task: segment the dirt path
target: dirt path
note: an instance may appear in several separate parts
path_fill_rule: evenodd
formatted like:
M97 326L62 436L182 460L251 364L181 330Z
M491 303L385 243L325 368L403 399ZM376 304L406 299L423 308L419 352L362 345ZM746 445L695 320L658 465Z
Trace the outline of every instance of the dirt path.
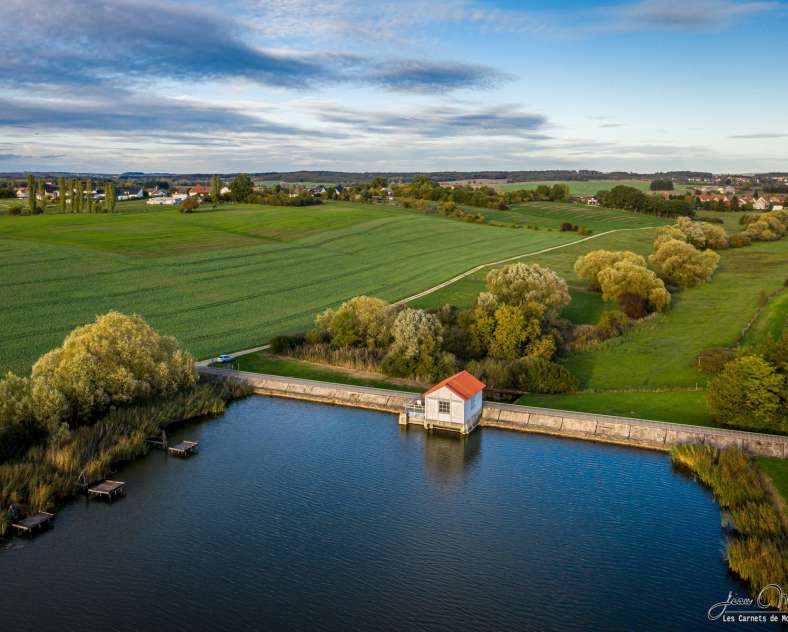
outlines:
M604 236L620 232L643 230L654 230L655 227L642 227L640 228L630 228L614 229L579 239L568 243L550 247L478 265L439 284L408 297L399 300L394 303L396 305L408 303L428 295L457 282L485 268L502 264L528 257L534 256L569 247ZM266 344L234 352L230 355L240 356L268 349L271 345ZM197 362L198 366L207 366L214 361L214 357Z
M485 268L502 264L524 258L538 255L568 247L575 245L604 236L619 232L641 230L652 230L656 227L642 227L640 228L632 228L614 229L593 235L567 243L543 249L509 257L504 259L479 265L460 274L442 283L395 302L394 304L404 304L416 300L457 282Z

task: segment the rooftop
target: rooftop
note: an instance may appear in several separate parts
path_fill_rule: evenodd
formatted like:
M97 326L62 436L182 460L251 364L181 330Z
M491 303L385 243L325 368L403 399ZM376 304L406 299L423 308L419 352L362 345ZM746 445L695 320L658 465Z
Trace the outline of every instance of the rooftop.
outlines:
M441 381L422 394L426 396L444 387L447 387L464 399L468 399L484 389L486 385L466 371L464 370Z

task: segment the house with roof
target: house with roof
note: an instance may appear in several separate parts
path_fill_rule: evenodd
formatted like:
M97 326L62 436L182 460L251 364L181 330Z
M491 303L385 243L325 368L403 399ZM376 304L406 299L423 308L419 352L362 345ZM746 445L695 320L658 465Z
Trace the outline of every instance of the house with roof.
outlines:
M196 184L190 188L188 192L189 196L197 196L204 197L210 195L210 191L209 187L201 184Z
M404 414L400 416L400 423L418 423L429 429L435 428L454 431L468 435L478 424L482 413L484 384L468 372L464 370L439 382L422 394L421 400L410 406Z

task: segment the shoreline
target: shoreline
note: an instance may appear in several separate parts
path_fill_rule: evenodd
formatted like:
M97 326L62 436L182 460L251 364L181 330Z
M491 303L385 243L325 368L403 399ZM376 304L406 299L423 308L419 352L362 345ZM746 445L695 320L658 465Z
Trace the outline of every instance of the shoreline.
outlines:
M717 447L735 447L754 455L788 459L788 437L743 431L593 414L498 403L485 402L479 426L542 434L664 451L683 443L703 443ZM332 383L200 366L197 370L204 375L237 379L252 387L255 394L293 399L400 414L418 395L414 393Z

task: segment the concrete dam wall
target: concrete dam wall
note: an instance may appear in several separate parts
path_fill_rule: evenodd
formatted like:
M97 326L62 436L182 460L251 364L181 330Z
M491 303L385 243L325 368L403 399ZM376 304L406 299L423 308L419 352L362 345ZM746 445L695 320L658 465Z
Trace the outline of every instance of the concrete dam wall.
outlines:
M485 402L479 427L491 427L524 432L531 432L660 450L670 450L672 446L682 443L704 443L720 447L736 447L755 455L788 458L788 437L782 436L637 419L487 402ZM256 394L281 397L388 412L399 415L420 396L416 393L355 386L205 367L198 367L201 374L236 378L252 386Z

